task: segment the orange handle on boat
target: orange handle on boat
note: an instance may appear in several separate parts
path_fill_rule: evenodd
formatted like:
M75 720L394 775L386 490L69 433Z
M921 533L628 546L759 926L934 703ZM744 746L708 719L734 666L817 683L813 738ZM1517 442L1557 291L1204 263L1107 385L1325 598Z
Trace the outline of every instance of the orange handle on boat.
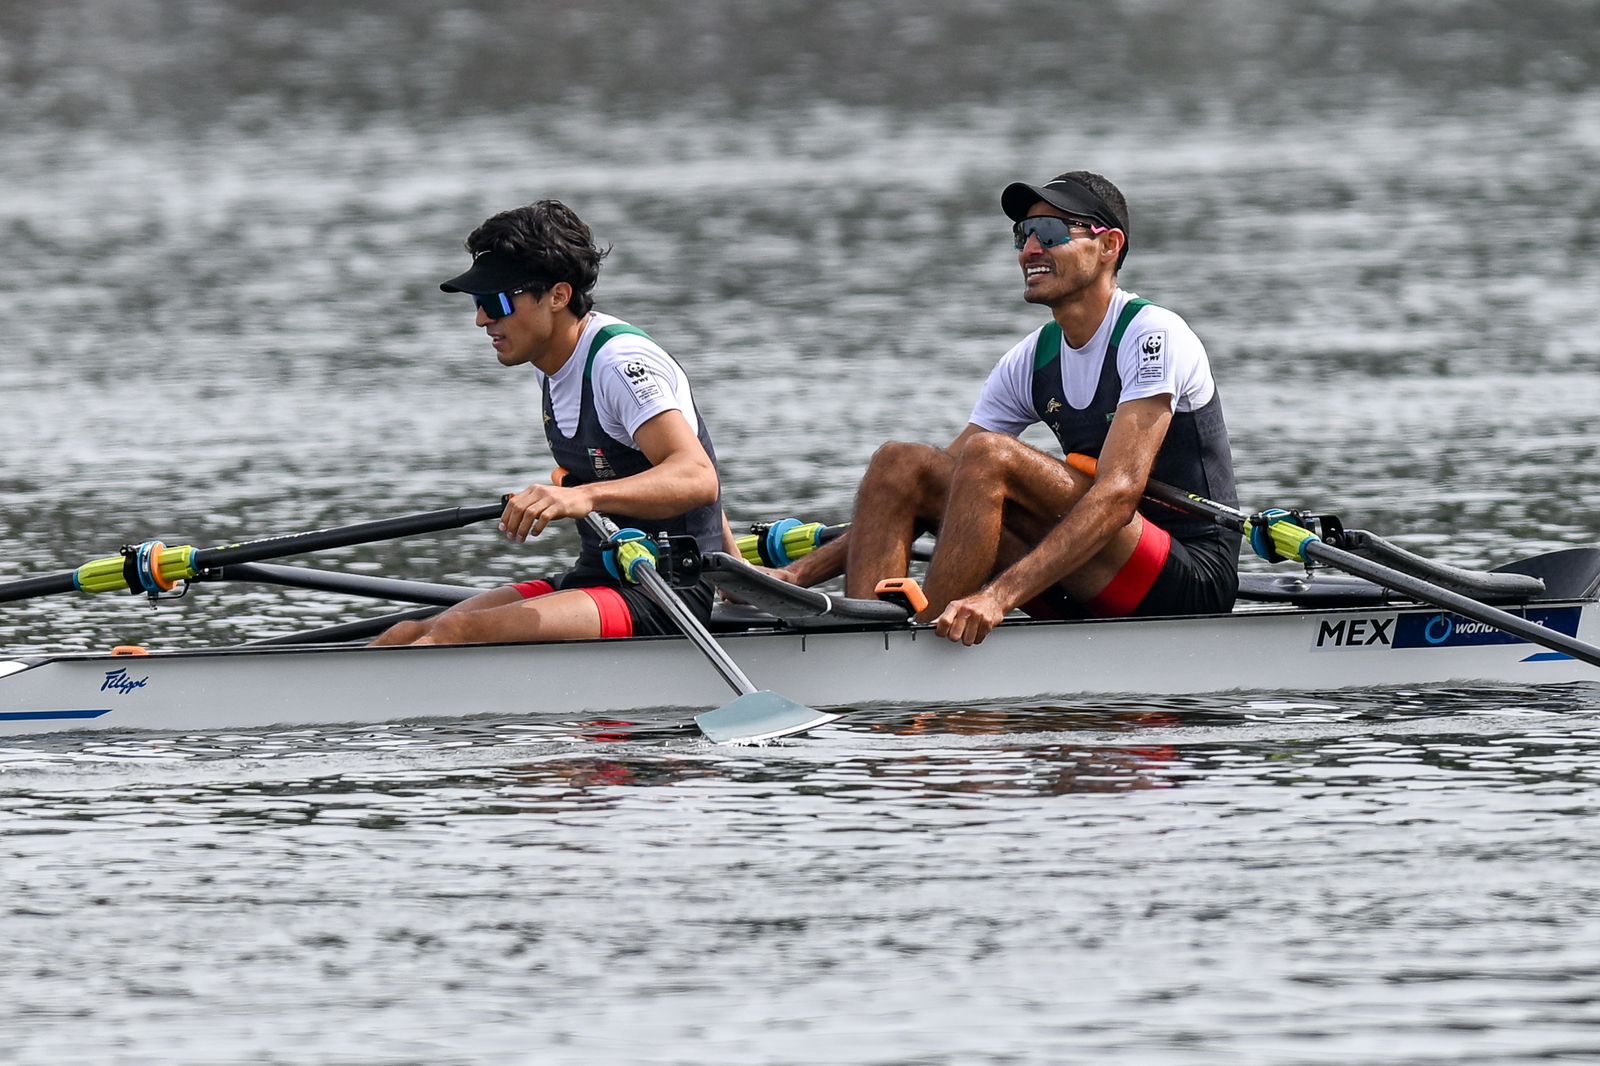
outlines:
M876 599L900 603L912 613L917 614L927 610L929 603L918 582L910 577L903 578L888 578L880 580L873 591Z
M1080 453L1071 453L1066 456L1066 463L1073 469L1091 478L1095 478L1097 474L1097 460L1093 457Z

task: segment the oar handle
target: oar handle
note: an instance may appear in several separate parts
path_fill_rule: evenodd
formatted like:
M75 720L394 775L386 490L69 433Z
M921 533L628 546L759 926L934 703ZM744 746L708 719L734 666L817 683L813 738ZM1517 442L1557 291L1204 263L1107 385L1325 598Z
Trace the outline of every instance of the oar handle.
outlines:
M1148 480L1143 494L1146 498L1181 512L1205 517L1226 528L1242 532L1249 515L1240 510L1184 491L1154 480ZM1093 479L1097 477L1097 459L1079 452L1066 455L1066 463L1073 469Z

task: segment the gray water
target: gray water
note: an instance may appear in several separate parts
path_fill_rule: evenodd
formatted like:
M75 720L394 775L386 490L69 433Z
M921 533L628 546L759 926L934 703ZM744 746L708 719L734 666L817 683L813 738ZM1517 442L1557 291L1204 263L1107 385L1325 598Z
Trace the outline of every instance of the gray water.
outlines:
M1132 202L1133 246L1123 284L1183 313L1207 343L1225 398L1245 503L1327 510L1450 563L1479 566L1599 540L1600 16L1590 4L1230 2L676 4L341 4L85 1L0 7L0 580L53 572L146 538L204 545L488 499L547 475L531 378L498 367L463 306L435 288L464 261L463 235L492 211L547 195L567 199L610 245L599 305L647 328L687 365L717 439L733 518L847 518L856 476L889 437L944 441L960 430L988 366L1032 325L996 198L1004 183L1086 166L1116 179ZM198 734L65 734L0 744L0 1063L1519 1063L1600 1060L1600 685L1567 688L1258 693L861 713L783 746L730 752L678 731L512 720ZM37 600L0 610L0 648L39 650L232 643L389 609L256 586L204 586L155 612L126 597ZM570 561L573 533L511 547L486 527L316 556L322 565L488 586Z

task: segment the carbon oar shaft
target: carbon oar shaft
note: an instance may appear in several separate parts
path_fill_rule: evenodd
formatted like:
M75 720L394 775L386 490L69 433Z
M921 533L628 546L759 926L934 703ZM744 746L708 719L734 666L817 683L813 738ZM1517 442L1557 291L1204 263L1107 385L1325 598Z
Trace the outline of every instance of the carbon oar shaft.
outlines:
M753 743L795 735L838 718L837 714L820 711L769 690L758 689L652 565L630 565L618 558L619 569L637 581L656 604L669 614L674 623L739 695L727 704L694 717L703 735L717 743ZM605 541L620 533L615 523L599 512L590 512L583 521Z
M1492 627L1535 644L1561 652L1583 662L1600 667L1600 648L1503 610L1359 556L1312 537L1300 544L1300 552L1308 559L1319 562ZM1145 497L1176 509L1211 519L1219 525L1247 534L1250 515L1235 507L1213 501L1151 479L1144 488ZM1097 474L1097 462L1091 457L1075 454L1067 456L1069 465L1092 478Z
M684 635L692 641L736 693L746 695L756 692L756 687L690 611L677 594L652 565L637 568L638 582L654 602L669 615ZM598 512L591 512L583 519L604 542L618 533L618 527L606 516Z
M1319 540L1310 540L1301 548L1306 557L1403 593L1416 599L1451 611L1541 646L1560 651L1588 664L1600 667L1600 648L1508 612L1363 558Z
M480 588L346 573L308 567L256 562L252 563L236 563L209 569L204 576L207 581L252 582L286 587L437 606L452 606L484 591Z
M251 562L457 528L500 516L505 508L502 502L491 505L450 508L320 530L276 536L253 541L198 550L195 555L196 570L232 564Z
M499 516L504 510L504 501L491 505L451 508L312 531L282 535L229 545L194 550L182 570L166 575L177 580L189 579L210 568L262 560L456 528ZM127 590L127 586L119 575L122 561L113 556L66 572L0 584L0 602L10 602L34 597L78 591L81 587L79 576L88 566L96 567L106 586L89 591ZM166 549L174 558L189 549Z
M76 587L73 579L74 572L20 580L0 585L0 602L7 602L74 591Z

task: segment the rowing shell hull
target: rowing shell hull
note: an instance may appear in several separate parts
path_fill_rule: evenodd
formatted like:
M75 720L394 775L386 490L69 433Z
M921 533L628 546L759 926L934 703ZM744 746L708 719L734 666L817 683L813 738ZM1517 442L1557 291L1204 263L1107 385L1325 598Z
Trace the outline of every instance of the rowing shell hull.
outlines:
M1453 615L1422 608L1263 609L1197 618L1007 623L976 648L955 646L923 627L727 634L718 639L758 686L819 708L1056 700L1116 694L1174 695L1229 691L1304 692L1356 687L1486 683L1524 685L1600 681L1600 670ZM0 661L0 736L97 729L202 731L505 714L544 722L599 717L643 721L687 721L687 712L722 705L734 695L693 647L680 637L533 645L398 648L272 647L155 653L147 656L69 655ZM1596 604L1545 604L1525 612L1529 618L1594 644L1600 637Z

